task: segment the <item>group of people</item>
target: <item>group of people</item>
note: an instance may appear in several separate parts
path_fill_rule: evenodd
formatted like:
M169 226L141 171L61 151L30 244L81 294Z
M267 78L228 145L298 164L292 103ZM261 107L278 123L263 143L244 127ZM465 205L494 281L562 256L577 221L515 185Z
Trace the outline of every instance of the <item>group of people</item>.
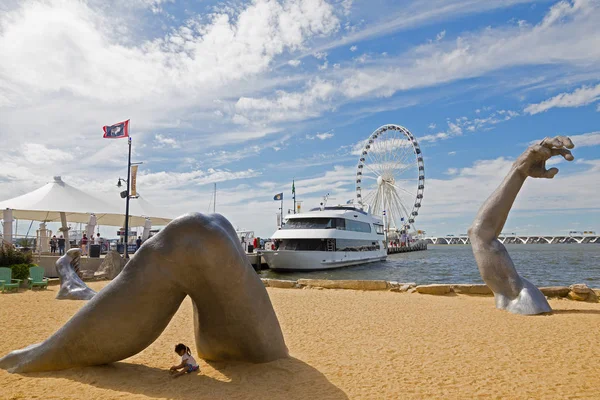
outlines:
M62 234L58 239L55 234L50 240L50 243L51 253L56 253L58 248L59 255L64 255L65 251L65 247L66 241Z
M57 253L57 249L59 255L64 255L65 253L66 240L62 235L58 238L54 234L49 242L51 251L52 255L53 254ZM92 240L95 245L102 245L102 239L99 232L97 236L90 240L84 232L82 239L80 241L80 247L83 255L88 255L88 245Z

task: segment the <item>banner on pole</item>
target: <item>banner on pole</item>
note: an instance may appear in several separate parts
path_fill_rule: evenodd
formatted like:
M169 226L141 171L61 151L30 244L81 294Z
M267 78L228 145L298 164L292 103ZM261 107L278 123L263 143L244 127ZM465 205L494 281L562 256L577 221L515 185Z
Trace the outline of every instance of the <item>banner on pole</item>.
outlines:
M135 165L131 167L131 178L130 176L131 181L130 196L133 197L137 196L136 185L138 166L139 165Z
M129 137L129 123L130 119L110 126L104 126L103 129L104 133L103 138L110 138L112 139Z
M274 196L274 200L277 201L283 200L283 193L280 193Z

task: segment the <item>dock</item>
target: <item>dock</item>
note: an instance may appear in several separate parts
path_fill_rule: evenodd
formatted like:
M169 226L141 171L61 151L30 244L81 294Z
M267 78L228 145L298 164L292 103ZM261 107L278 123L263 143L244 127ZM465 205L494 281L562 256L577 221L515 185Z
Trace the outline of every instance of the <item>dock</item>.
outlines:
M427 242L423 240L422 240L412 244L414 245L406 246L402 247L398 246L391 247L391 246L387 248L387 253L388 255L408 252L420 251L427 250Z

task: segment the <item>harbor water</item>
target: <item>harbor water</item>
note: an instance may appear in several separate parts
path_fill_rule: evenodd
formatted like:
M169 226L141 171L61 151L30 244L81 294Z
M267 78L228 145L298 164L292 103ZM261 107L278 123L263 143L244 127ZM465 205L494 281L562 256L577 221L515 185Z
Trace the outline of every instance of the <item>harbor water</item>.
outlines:
M305 272L274 272L269 270L261 272L262 278L289 279L309 278L318 279L344 279L383 280L405 282L414 282L418 284L449 283L483 283L476 265L470 245L429 245L427 251L423 251L390 255L387 261L332 270ZM600 288L600 244L557 244L553 245L534 244L530 245L506 245L518 272L538 286L559 286L585 282L589 287Z

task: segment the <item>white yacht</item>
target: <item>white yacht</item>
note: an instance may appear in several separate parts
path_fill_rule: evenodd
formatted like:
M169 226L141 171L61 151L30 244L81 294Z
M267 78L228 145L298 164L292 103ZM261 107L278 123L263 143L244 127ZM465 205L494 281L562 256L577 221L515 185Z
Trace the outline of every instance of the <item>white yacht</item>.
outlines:
M276 250L266 250L262 254L270 269L277 270L323 270L379 261L387 259L387 252L385 245L384 227L382 220L363 210L353 205L340 205L322 207L313 209L308 212L288 215L284 218L283 226L272 235L272 240L276 240L279 244Z

